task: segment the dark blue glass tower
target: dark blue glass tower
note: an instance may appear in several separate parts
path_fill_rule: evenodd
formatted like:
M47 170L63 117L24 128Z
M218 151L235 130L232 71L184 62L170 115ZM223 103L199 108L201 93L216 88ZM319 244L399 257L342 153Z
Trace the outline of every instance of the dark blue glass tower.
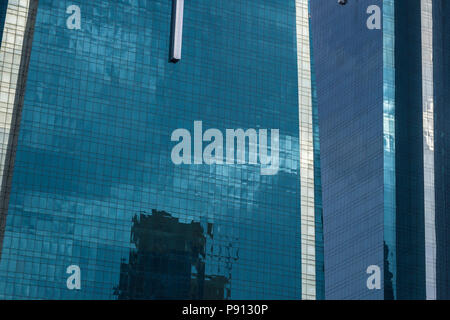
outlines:
M315 56L320 133L323 195L326 299L448 299L448 255L450 248L448 238L448 151L448 100L446 96L449 87L445 75L448 55L445 17L449 14L445 1L419 0L369 0L350 1L344 6L331 0L312 2L312 34ZM368 285L374 265L381 270L381 283L378 288ZM380 28L372 28L373 18L381 19ZM380 8L380 16L376 16L376 8Z
M433 12L434 44L433 56L435 64L433 69L435 82L435 126L437 133L435 136L436 150L435 156L436 188L436 232L437 248L436 252L437 266L436 272L437 282L437 297L443 299L450 299L450 275L448 271L450 267L450 222L450 157L449 153L450 139L450 110L449 106L450 96L450 80L448 76L450 69L450 26L448 22L450 18L450 2L443 0L434 0L433 4L435 9Z

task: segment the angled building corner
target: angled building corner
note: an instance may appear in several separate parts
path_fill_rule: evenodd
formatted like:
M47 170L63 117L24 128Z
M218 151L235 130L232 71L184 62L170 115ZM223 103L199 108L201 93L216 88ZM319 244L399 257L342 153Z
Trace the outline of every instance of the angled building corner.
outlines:
M1 255L11 187L14 164L24 98L34 30L38 5L38 0L11 0L3 2L0 8L0 30L1 34L0 61L0 145L0 255Z
M309 0L296 0L297 55L298 67L299 120L300 164L301 223L302 237L302 299L311 300L324 299L324 272L323 249L323 233L322 218L320 160L320 151L317 106L315 86L314 63L310 27L310 15Z

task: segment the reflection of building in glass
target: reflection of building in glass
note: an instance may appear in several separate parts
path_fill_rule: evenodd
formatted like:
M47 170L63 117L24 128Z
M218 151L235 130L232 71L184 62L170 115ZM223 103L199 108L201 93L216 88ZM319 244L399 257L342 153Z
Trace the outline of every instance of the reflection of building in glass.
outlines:
M182 223L176 218L165 212L153 210L151 215L142 215L133 217L133 225L131 231L131 241L136 247L131 250L128 262L121 263L120 278L120 283L116 291L119 299L223 299L229 297L229 280L225 276L205 275L205 268L207 241L213 240L212 225L207 223L207 230L198 222Z

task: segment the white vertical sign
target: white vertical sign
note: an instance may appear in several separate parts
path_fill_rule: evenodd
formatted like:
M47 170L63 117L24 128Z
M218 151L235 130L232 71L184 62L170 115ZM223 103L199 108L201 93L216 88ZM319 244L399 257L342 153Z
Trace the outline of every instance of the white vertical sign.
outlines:
M184 4L184 0L173 0L172 21L172 29L171 44L170 61L177 63L181 59L182 43L183 24Z

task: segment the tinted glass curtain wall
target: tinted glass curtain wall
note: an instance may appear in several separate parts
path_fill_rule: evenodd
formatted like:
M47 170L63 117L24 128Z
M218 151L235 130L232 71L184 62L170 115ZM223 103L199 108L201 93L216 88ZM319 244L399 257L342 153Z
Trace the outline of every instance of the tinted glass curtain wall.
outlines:
M310 42L307 0L276 1L198 0L184 3L181 61L170 61L173 10L171 1L121 1L9 0L1 48L2 78L1 94L2 154L2 212L0 276L0 298L89 299L311 299L323 297L323 272L319 151ZM200 120L204 130L215 129L224 133L229 129L279 130L278 148L270 142L268 152L279 151L279 168L275 175L263 175L258 164L174 164L170 156L174 145L170 135L179 128L193 133ZM78 270L81 276L80 284L70 279ZM16 37L4 36L14 32Z
M413 0L350 1L343 7L331 1L311 2L312 25L320 130L324 223L324 242L326 298L339 299L444 299L448 297L448 223L446 205L448 196L446 155L448 151L446 118L448 82L445 77L447 49L445 42L447 8L443 1ZM366 282L374 268L379 268L382 274L381 285L372 287ZM372 26L374 17L382 20L379 28Z
M3 30L5 22L6 13L8 4L8 1L6 0L4 2L3 0L1 4L0 5L0 42L1 42L3 34Z

